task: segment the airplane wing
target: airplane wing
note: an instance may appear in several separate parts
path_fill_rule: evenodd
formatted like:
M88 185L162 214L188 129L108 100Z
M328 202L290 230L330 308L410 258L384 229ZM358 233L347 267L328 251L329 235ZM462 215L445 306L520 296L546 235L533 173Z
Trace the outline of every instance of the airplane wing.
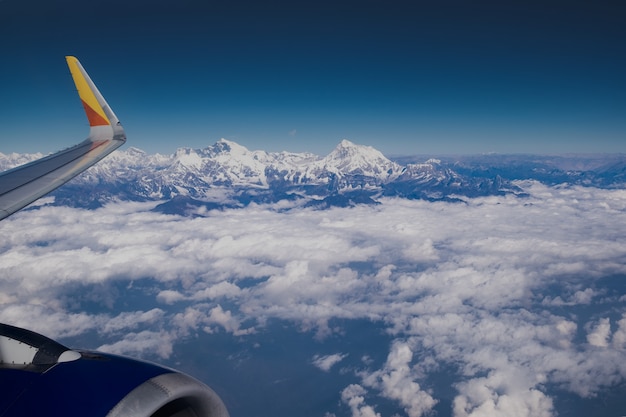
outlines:
M121 145L125 143L126 139L123 127L76 57L67 56L66 59L90 125L89 136L83 142L40 159L4 172L0 173L0 220L12 214L65 183L99 161Z
M44 415L78 417L229 417L229 413L221 399L211 388L187 375L158 365L104 353L70 349L44 336L26 329L0 323L0 417L40 416ZM91 126L89 137L84 141L70 148L0 174L0 220L4 218L66 182L103 158L125 142L126 138L121 124L76 58L66 57L69 67Z

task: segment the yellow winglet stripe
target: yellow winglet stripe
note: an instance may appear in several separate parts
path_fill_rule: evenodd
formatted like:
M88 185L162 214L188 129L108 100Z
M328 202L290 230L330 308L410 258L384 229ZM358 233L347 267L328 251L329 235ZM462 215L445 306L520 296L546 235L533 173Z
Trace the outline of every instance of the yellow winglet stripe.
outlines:
M90 126L110 125L111 123L106 115L79 66L78 61L74 56L67 56L66 60L86 113Z

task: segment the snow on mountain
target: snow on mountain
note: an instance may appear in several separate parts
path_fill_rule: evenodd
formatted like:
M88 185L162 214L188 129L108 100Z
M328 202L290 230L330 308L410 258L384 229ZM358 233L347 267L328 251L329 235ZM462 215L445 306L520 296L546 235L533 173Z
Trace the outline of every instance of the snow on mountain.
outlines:
M4 154L0 152L0 172L13 168L43 157L45 155L41 153L29 154L17 154L19 153Z
M349 141L344 139L340 143L331 153L321 160L319 164L323 170L341 175L360 175L377 178L383 181L387 180L391 177L398 174L401 170L400 166L386 158L382 153L370 146L357 145Z
M198 170L202 167L203 163L203 158L195 150L187 148L179 148L174 155L174 166L180 167L182 169L187 169Z
M402 164L392 161L372 147L355 144L347 140L341 141L334 150L324 157L308 153L252 151L232 141L223 139L203 149L180 148L172 155L150 154L133 147L115 152L54 193L57 203L93 207L111 199L132 200L175 200L176 207L195 205L191 200L240 206L254 202L261 203L304 199L302 204L315 206L373 204L379 195L429 199L445 199L451 196L471 196L499 194L520 191L499 173L492 175L487 171L480 175L461 174L454 163L447 163L437 159L429 159L422 163L413 162ZM0 168L5 169L35 159L35 155L0 154Z
M270 159L268 155L265 151L251 151L244 147L234 142L222 139L214 145L204 150L205 159L204 172L209 174L206 178L209 182L233 186L252 186L267 187L267 179L265 175L265 167Z

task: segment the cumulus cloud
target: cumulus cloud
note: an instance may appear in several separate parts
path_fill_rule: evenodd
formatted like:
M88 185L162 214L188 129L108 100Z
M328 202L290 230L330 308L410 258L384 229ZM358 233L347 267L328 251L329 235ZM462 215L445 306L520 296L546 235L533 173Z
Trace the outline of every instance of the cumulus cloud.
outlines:
M413 355L411 348L407 343L399 342L395 342L392 347L385 365L382 369L367 376L363 381L369 386L375 387L379 389L385 397L398 401L402 406L409 417L419 417L430 413L437 402L429 393L423 390L415 380L415 373L410 366Z
M342 361L348 354L335 353L337 354L325 355L324 356L316 355L314 356L312 361L313 365L314 365L320 369L325 372L329 372L332 367L336 364Z
M254 328L240 329L240 323L238 319L232 315L231 311L224 311L220 304L217 306L210 310L207 320L207 324L216 324L222 327L224 330L237 336L248 334L254 332ZM204 328L208 333L212 333L214 331L212 327L208 326Z
M598 295L592 288L586 288L585 290L581 290L577 291L573 294L564 300L561 295L559 295L553 298L548 296L541 302L546 305L559 306L568 306L590 304L594 297Z
M610 321L608 318L604 318L594 325L589 333L588 332L587 339L588 343L593 346L600 347L607 347L609 343L610 334L611 332Z
M423 416L435 407L439 393L428 385L429 372L441 363L454 369L453 413L459 416L503 416L514 408L521 415L556 415L548 387L557 387L587 398L626 379L626 314L623 296L603 278L626 274L626 191L573 187L549 187L530 182L519 182L530 197L496 196L451 203L385 199L376 207L335 208L322 211L266 206L211 212L209 217L191 219L150 212L155 203L116 203L94 211L51 206L20 213L0 223L0 320L59 338L97 333L101 348L116 353L169 357L178 342L199 332L225 332L240 336L263 331L271 320L288 320L319 338L341 337L342 329L332 320L367 320L381 325L393 339L385 362L361 361L368 368L354 372L354 383L342 390L341 399L354 416L378 416L374 403L378 396L394 402L409 416ZM328 370L345 358L344 353L313 358L315 366ZM578 308L593 306L597 314L583 320Z
M505 417L511 416L530 417L549 417L553 415L553 405L551 399L537 389L524 387L518 380L512 379L510 374L495 372L486 377L473 379L458 386L463 394L455 397L453 407L455 416L461 417L480 417L485 416L494 417L498 416Z
M113 343L101 345L98 350L109 353L118 354L133 355L138 356L147 351L156 353L162 359L169 357L172 353L174 340L170 333L164 332L143 331L138 333L129 333L124 335L123 339Z
M622 350L626 349L626 313L624 313L621 318L618 322L618 327L612 337L612 342L615 348Z
M155 308L148 311L128 312L124 312L116 317L112 318L106 322L102 329L103 333L109 333L118 332L121 330L127 331L134 328L147 324L154 323L163 319L165 311Z
M0 313L0 321L2 322L20 327L24 327L53 338L65 337L69 337L85 333L101 327L112 318L105 315L96 315L85 313L73 313L57 308L46 306L39 304L29 304L11 303L2 307Z
M377 413L373 407L366 404L364 395L366 394L366 390L361 386L357 384L351 384L342 391L341 395L342 401L350 407L352 417L381 417L380 413Z

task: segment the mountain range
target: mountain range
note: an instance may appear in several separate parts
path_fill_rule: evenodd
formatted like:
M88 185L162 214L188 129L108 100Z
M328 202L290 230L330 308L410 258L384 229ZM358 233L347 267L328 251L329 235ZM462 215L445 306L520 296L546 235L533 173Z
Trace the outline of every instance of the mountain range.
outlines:
M562 183L614 188L622 188L626 183L626 154L541 156L533 155L486 155L423 157L419 156L388 158L376 149L343 140L325 157L304 153L252 151L234 142L223 139L204 149L179 148L173 155L149 154L134 147L118 151L53 193L56 205L96 208L111 200L163 201L154 209L165 213L193 215L207 210L284 201L290 201L291 205L323 208L361 204L376 204L382 196L429 200L459 201L468 197L513 194L521 197L525 195L515 180L536 180L552 185ZM42 155L0 154L0 171L38 158Z

